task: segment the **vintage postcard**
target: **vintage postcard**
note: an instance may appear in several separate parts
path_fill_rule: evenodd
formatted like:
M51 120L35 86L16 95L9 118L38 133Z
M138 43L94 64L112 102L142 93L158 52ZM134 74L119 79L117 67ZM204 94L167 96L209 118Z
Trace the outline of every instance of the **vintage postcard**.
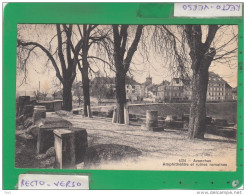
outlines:
M137 170L214 171L236 171L237 141L237 106L238 66L238 25L122 25L34 24L18 24L17 29L16 110L15 168L78 169Z

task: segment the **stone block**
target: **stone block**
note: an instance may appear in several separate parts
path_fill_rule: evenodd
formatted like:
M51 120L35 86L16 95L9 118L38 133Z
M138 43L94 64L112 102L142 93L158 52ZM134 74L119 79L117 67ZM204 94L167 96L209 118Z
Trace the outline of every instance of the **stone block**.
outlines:
M19 96L18 104L17 111L17 115L19 116L23 114L23 112L25 105L28 105L30 101L30 96Z
M75 166L75 145L74 143L75 135L73 132L73 131L66 129L58 129L54 130L54 136L55 142L54 142L56 157L55 167L58 168L62 169L67 168L74 168Z
M34 105L25 105L23 110L23 114L28 117L32 117L33 115L34 109Z
M75 139L74 141L75 145L75 155L76 163L80 163L80 162L84 161L86 151L88 147L87 134L87 133L86 129L83 128L71 127L68 129L70 130L74 133Z
M146 126L149 127L158 127L158 111L151 110L147 110L146 113Z
M41 128L43 127L39 128L38 132L37 143L37 152L38 154L43 153L45 153L50 147L54 145L54 141L53 130L56 128Z
M36 125L39 127L38 133L37 144L37 153L43 153L47 151L50 147L54 146L54 139L53 130L58 129L64 129L68 128L73 125L68 121L61 118L49 117L48 118L42 119L38 121Z
M37 102L37 105L44 106L46 108L47 112L53 112L61 110L63 101L61 100L53 100L51 101L41 101Z
M46 108L43 106L36 106L34 107L33 116L33 121L35 125L35 122L43 118L46 118Z

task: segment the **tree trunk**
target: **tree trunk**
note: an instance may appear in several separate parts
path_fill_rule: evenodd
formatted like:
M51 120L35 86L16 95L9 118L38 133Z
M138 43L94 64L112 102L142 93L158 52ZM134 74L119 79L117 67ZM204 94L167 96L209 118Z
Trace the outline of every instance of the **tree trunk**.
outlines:
M192 96L190 112L189 129L189 138L196 138L203 139L206 128L206 99L208 80L209 75L208 70L208 68L202 68L198 71L193 71L192 86Z
M67 111L71 111L72 109L72 84L71 84L68 82L64 82L63 87L63 109Z
M216 25L208 25L208 32L207 37L205 42L202 41L202 30L201 25L185 25L185 30L188 46L189 44L191 61L192 61L191 68L193 72L192 81L192 96L190 112L189 129L189 138L196 138L203 139L206 128L206 99L208 80L209 75L208 70L214 57L216 54L215 48L211 47L211 44L219 27Z
M88 114L88 107L90 111L90 93L89 89L90 91L89 83L88 70L87 66L86 68L83 62L82 75L82 83L83 87L84 103L84 116L89 117L91 117L91 113L89 112Z
M123 70L122 71L118 71L118 73L116 73L115 83L116 85L116 98L117 102L116 117L116 122L122 124L124 124L124 107L126 102L126 98L125 81L125 74Z

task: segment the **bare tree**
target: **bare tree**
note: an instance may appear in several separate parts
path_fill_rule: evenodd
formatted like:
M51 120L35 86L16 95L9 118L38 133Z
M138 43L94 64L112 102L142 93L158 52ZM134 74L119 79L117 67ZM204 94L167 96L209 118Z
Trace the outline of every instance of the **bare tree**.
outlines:
M78 62L78 56L81 49L82 44L82 40L80 40L75 44L72 43L72 33L73 25L64 25L56 24L56 34L48 41L49 47L45 47L46 44L44 44L32 41L25 41L18 38L17 42L17 46L19 49L18 56L22 59L18 60L22 63L22 67L24 67L24 71L26 71L27 62L30 57L32 53L34 53L36 49L39 49L45 53L48 59L52 64L53 67L56 72L57 77L63 86L63 109L70 111L72 108L72 95L71 91L73 82L76 76L76 69ZM51 42L57 37L56 48L54 53L51 52ZM71 55L73 52L73 56Z
M189 126L189 138L198 138L203 139L206 127L206 98L209 74L209 68L211 65L212 61L226 64L230 66L237 55L237 34L232 29L230 32L226 32L231 27L227 26L211 25L206 26L196 25L190 25L176 26L175 30L179 29L180 34L175 34L174 27L170 27L161 25L163 26L158 26L160 35L157 37L158 43L164 47L159 49L172 59L171 71L179 74L182 79L188 78L191 74L192 95ZM231 38L225 40L224 36L229 34L225 33L229 33ZM186 54L188 50L189 55Z
M133 55L137 49L137 46L141 36L143 26L139 25L137 28L136 33L131 44L128 49L128 45L131 39L129 38L127 30L129 29L129 25L115 25L109 26L88 25L78 26L81 38L84 40L81 52L82 62L82 67L79 62L79 68L82 74L82 78L84 95L85 100L84 105L84 113L87 117L87 108L90 103L88 71L93 69L89 66L91 61L95 66L96 60L101 62L105 66L101 68L105 70L107 65L112 71L116 72L116 91L118 91L118 97L116 94L116 97L119 103L117 105L119 112L117 116L119 116L117 121L124 124L124 106L126 102L125 83L125 77L130 65ZM96 45L97 54L92 56L88 54L89 50L92 45ZM105 72L107 77L106 70Z
M104 61L99 57L93 56L89 56L89 51L91 47L93 44L97 44L101 41L107 37L107 30L105 31L100 30L100 28L98 28L98 25L77 25L80 36L82 41L82 45L80 55L80 59L78 65L78 67L81 73L82 79L82 83L84 98L84 116L92 117L91 113L90 112L90 89L89 70L93 71L91 67L90 66L90 59L95 59L100 61ZM82 61L82 64L80 64L80 61Z
M117 110L116 114L117 118L117 123L124 123L124 107L126 103L126 96L125 83L126 75L128 71L134 54L137 49L140 38L142 33L143 25L137 25L135 35L131 44L128 43L130 45L128 51L127 48L127 42L129 42L128 32L129 26L130 25L112 25L113 33L113 59L116 72L115 83L116 88Z

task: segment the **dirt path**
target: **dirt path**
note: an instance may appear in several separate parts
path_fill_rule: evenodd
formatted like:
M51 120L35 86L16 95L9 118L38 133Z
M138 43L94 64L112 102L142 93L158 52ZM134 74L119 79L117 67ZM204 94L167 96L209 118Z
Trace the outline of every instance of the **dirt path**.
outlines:
M187 164L194 162L194 159L204 162L208 162L208 166L204 165L195 164L195 166L189 166L188 170L209 170L213 171L218 170L222 170L226 171L231 170L235 170L236 166L236 140L208 134L205 134L205 140L191 140L187 139L187 132L183 131L166 129L162 132L154 132L141 130L140 126L129 126L116 124L112 124L110 119L100 118L85 118L79 115L72 115L64 118L72 123L74 126L84 128L87 130L89 147L94 145L103 144L117 144L130 146L142 152L142 153L137 162L129 160L129 159L123 162L108 162L95 168L110 169L140 169L163 170L186 170L187 167L177 165L173 166L163 166L163 163L178 163L180 159L184 159Z

